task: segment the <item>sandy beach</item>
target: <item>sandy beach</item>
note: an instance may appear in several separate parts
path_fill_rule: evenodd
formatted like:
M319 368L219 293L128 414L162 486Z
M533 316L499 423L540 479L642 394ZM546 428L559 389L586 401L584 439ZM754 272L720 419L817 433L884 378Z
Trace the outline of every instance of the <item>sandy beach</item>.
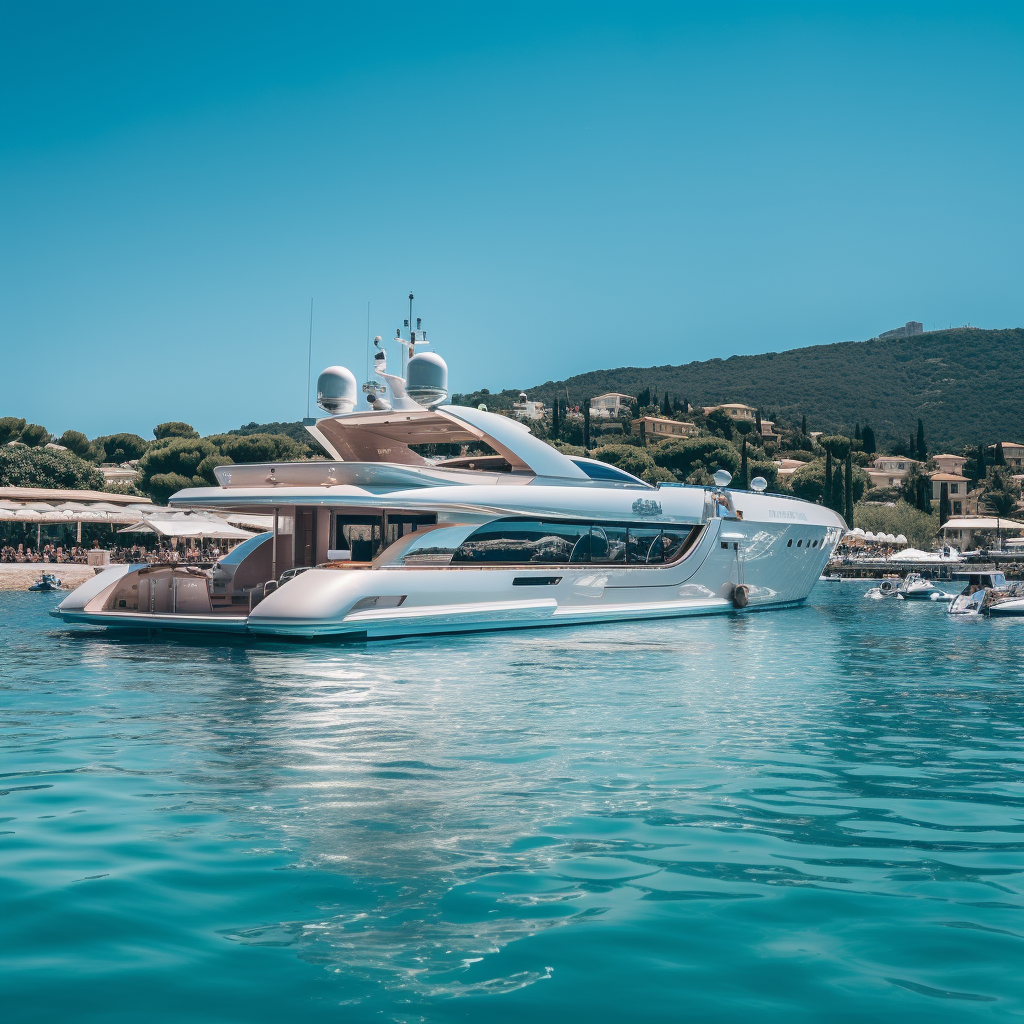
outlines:
M27 590L39 577L44 572L53 573L61 580L67 590L72 590L95 574L94 566L69 563L0 563L0 591Z

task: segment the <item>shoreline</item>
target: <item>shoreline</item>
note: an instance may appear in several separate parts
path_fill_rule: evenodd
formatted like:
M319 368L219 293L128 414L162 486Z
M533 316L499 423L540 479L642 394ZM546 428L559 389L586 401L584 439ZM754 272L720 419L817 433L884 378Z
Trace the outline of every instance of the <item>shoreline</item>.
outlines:
M0 563L0 591L27 591L43 572L53 573L64 583L65 593L75 589L94 575L97 567L75 563L60 563L26 562L24 563Z

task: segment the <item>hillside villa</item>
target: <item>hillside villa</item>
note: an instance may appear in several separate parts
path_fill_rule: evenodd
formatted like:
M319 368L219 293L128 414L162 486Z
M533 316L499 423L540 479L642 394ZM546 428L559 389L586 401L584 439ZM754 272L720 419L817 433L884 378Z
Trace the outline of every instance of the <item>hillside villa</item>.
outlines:
M695 437L698 432L696 425L690 422L683 422L660 417L644 416L632 421L630 434L642 436L647 440L661 440L667 437Z
M967 461L966 457L949 454L941 454L933 456L937 472L954 475L958 476L962 474L963 467Z
M607 393L591 399L590 404L591 417L606 419L616 418L624 411L628 411L629 407L636 401L635 397L619 393Z
M753 423L756 419L756 409L747 405L739 403L726 403L718 405L703 408L703 413L706 416L716 411L721 411L731 419L738 421L747 421Z
M869 477L873 488L884 488L901 487L912 466L922 467L921 463L915 460L903 457L881 455L875 458L871 464L865 471Z
M950 510L952 515L958 516L967 511L967 497L969 486L969 479L959 474L936 472L929 475L932 487L932 500L937 507L941 497L941 489L944 483L947 487L947 491Z
M512 405L513 416L519 419L538 420L542 419L546 413L546 409L543 401L534 401L530 400L525 392L521 392L517 401Z
M1018 473L1024 471L1024 444L1013 442L1001 441L1003 455L1007 466ZM988 447L990 455L990 459L994 456L997 445L993 444Z
M774 461L778 471L777 476L781 479L787 479L806 463L802 461L794 459L783 458Z

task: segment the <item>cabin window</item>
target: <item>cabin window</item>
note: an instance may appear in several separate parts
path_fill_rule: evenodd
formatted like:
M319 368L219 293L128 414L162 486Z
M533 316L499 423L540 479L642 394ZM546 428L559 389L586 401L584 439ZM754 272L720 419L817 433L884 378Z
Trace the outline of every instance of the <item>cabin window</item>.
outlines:
M452 564L564 564L583 563L647 565L668 563L680 559L700 531L700 526L663 527L616 524L571 523L533 520L499 520L480 527L461 544L452 557Z

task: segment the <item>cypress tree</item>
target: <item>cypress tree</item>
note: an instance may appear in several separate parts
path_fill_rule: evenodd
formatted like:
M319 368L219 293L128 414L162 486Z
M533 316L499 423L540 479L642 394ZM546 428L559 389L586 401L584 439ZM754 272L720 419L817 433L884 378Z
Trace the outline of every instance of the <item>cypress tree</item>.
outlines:
M853 508L853 483L852 460L852 450L847 454L845 466L845 513L844 518L846 519L848 528L852 530L854 517Z
M553 402L552 413L552 438L557 439L560 432L560 397L556 394Z
M742 440L741 453L740 489L748 489L748 460L746 435L744 435Z
M756 419L755 423L757 435L760 437L762 434L762 421L761 416L759 408L756 412Z
M832 455L831 448L826 448L826 460L824 476L824 485L823 504L830 509L833 505L832 498Z
M917 428L917 434L916 443L918 461L925 462L927 459L923 421L919 417Z
M587 399L584 403L583 416L584 448L585 452L589 451L590 445L590 403Z
M994 454L992 461L992 466L1005 466L1006 464L1001 441L996 443Z
M868 454L874 454L876 450L875 439L873 430L870 426L865 425L862 434L863 450Z
M942 482L940 486L939 517L939 526L943 526L949 517L949 512L948 483Z
M855 426L854 439L857 440L861 440L861 431L858 422Z
M802 415L801 433L806 436L807 434L807 426L806 415Z
M980 480L984 479L986 475L985 456L985 448L984 444L979 444L977 451L976 467L977 477Z
M842 462L835 466L833 479L831 508L839 514L843 513L845 503L844 500L843 469Z
M664 396L662 410L664 415L666 418L671 417L672 411L669 394L666 390Z

